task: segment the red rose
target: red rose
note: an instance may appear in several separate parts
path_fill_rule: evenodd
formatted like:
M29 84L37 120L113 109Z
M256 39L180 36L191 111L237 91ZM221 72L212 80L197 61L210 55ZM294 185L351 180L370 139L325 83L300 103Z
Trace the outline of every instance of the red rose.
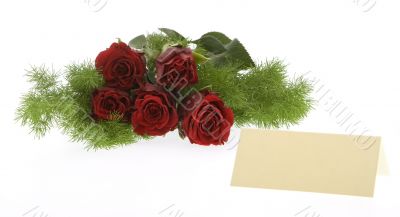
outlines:
M170 47L159 56L156 61L156 80L158 84L162 86L175 88L179 89L187 86L193 84L197 83L198 79L197 72L197 66L193 57L191 49L189 48Z
M143 54L133 51L129 46L122 42L117 42L119 43L114 43L107 49L99 53L95 61L95 65L97 70L101 71L104 77L107 86L112 87L123 89L127 90L132 88L143 83L144 75L146 71L146 67L145 60Z
M92 95L92 113L95 119L110 120L122 119L123 120L128 120L129 114L130 109L131 111L131 101L128 93L113 88L106 87L95 90Z
M183 134L189 138L190 142L202 145L212 145L210 144L219 145L227 141L230 133L230 129L234 121L234 115L231 109L225 106L223 101L214 93L207 91L203 91L195 95L192 95L185 99L179 109L180 113L183 117L181 128Z
M175 129L177 125L178 121L178 115L176 109L175 103L167 92L163 91L163 89L154 85L146 84L144 87L136 91L135 106L134 111L132 115L132 125L135 132L140 135L149 135L154 136L163 135L168 132Z

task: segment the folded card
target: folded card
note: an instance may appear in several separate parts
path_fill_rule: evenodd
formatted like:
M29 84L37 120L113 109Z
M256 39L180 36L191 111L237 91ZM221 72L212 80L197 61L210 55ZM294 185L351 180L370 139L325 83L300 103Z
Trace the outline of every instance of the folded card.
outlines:
M364 196L373 197L380 145L380 137L313 133L250 129L242 129L232 179L232 185L237 186L293 190Z

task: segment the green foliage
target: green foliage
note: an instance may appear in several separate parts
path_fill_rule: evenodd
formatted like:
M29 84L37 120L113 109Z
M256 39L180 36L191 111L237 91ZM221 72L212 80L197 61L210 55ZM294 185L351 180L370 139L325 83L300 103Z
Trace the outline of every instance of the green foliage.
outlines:
M210 59L214 64L223 66L228 64L232 62L242 63L237 65L239 69L244 69L256 66L251 57L245 48L237 38L232 40L222 33L218 32L210 32L205 34L198 39L193 42L199 47L200 51L207 51L206 55L210 56Z
M66 67L65 77L68 83L64 85L57 81L60 75L57 74L44 67L33 67L27 74L29 78L28 80L33 83L33 87L27 94L22 97L21 104L16 113L16 119L20 121L22 125L27 125L35 136L40 137L44 136L52 126L59 126L65 134L69 135L72 141L80 141L86 143L88 148L112 148L121 145L130 144L150 137L142 137L133 133L132 128L130 124L117 121L95 121L91 116L91 92L104 84L102 77L96 70L93 64L88 61L79 64L71 64Z
M309 110L311 109L312 101L309 97L309 95L312 90L311 84L301 77L295 79L290 81L286 76L285 66L278 60L271 60L273 61L261 64L250 70L250 72L241 76L241 80L240 85L247 96L249 108L245 110L241 110L238 112L244 114L243 120L238 120L238 124L241 122L254 124L260 127L279 127L283 125L289 126L287 125L298 123L298 121L305 117Z
M215 31L213 32L209 32L204 34L202 37L208 36L212 36L219 40L223 45L225 45L231 42L232 40L224 34L220 32L215 32Z
M143 49L146 45L146 36L142 34L143 35L140 35L136 37L129 41L129 46L133 48L139 49Z
M89 61L85 61L80 64L75 63L71 64L66 67L66 75L67 85L64 90L65 94L63 95L68 95L72 99L83 109L88 113L90 113L91 95L94 90L99 87L103 86L104 82L103 77L96 69L94 65Z
M208 89L217 93L234 112L235 123L238 127L252 124L265 128L286 126L297 123L303 118L312 107L312 102L310 95L312 88L311 83L301 77L290 79L286 76L286 66L279 60L268 61L256 65L242 44L236 39L231 39L222 33L218 32L209 32L203 35L200 39L191 41L172 29L161 28L160 32L137 36L128 43L132 48L139 49L145 53L148 71L146 76L148 81L155 84L155 61L159 54L169 46L180 45L185 47L194 43L196 47L193 54L198 64L198 83L182 91L184 96L187 91ZM21 104L16 113L16 119L30 128L32 133L38 137L44 136L52 126L57 126L74 141L80 141L86 143L88 148L111 148L127 144L131 144L143 139L150 139L151 137L137 135L133 132L131 124L122 122L117 117L112 121L104 121L94 120L91 115L91 98L94 90L104 85L103 77L96 69L91 60L68 65L62 74L42 66L33 68L27 72L28 79L33 85L30 91L22 97Z
M198 64L202 64L208 61L210 59L206 57L200 53L194 52L196 51L192 51L192 54L194 59L197 65Z
M173 30L165 28L160 28L160 33L151 33L146 35L140 35L132 39L128 44L133 48L143 50L146 56L147 61L147 65L150 71L154 71L155 67L155 60L163 50L169 46L176 45L180 45L185 47L189 45L189 40L177 32Z
M20 121L22 125L26 125L30 128L32 133L37 137L41 137L45 135L48 130L53 126L54 120L54 110L51 104L58 94L54 93L46 94L41 94L33 92L29 92L22 97L21 102L21 106L17 110L16 114L16 118Z
M184 40L185 40L185 37L184 37L179 33L174 30L166 28L160 28L158 29L170 38L174 40L179 40L177 41Z
M238 77L238 72L237 65L233 64L226 65L222 67L217 66L209 62L198 67L198 83L193 87L197 90L201 90L206 88L212 91L217 92L222 99L224 99L225 103L235 110L247 107L246 97L245 93L239 88L240 83L240 79Z
M169 37L163 34L155 33L151 33L146 36L146 44L144 50L146 56L147 64L148 67L150 71L154 71L155 67L155 61L158 56L162 51L165 45L168 44L172 44L172 43Z
M122 145L131 144L140 140L140 137L133 133L131 124L115 121L95 121L87 111L87 107L82 107L76 98L70 97L68 90L62 97L57 105L57 109L59 113L58 120L58 124L65 133L70 136L72 141L82 141L88 143L87 147L96 149L99 148L107 149Z
M226 50L222 53L213 56L211 60L215 63L214 64L220 65L224 65L230 63L228 62L234 61L240 63L239 68L240 69L245 69L256 66L255 65L255 64L248 53L244 46L236 39L235 39L228 43L225 47Z
M67 68L67 72L66 79L70 87L74 92L79 93L89 93L91 92L98 87L103 86L104 82L103 77L95 68L93 64L89 61L84 61L83 63L79 64L71 64L66 67Z
M204 35L206 36L202 36L200 39L196 40L197 44L201 47L208 51L210 56L212 55L216 55L222 53L226 51L225 45L222 43L215 37L211 35Z
M58 97L58 74L51 70L42 66L40 67L32 67L32 69L27 72L28 81L33 84L31 91L23 96L21 100L21 106L17 110L16 114L16 118L21 121L22 125L28 125L33 133L38 137L44 136L49 129L53 126L54 121L54 117L55 111L51 105L57 101Z
M312 101L309 97L311 90L311 84L301 77L291 80L286 77L285 65L279 60L273 60L269 62L262 63L242 73L238 72L237 65L232 64L221 66L216 66L211 63L205 64L198 69L199 82L196 86L197 89L208 88L218 93L228 106L233 109L235 116L235 125L242 126L252 124L263 128L287 126L291 124L298 123L307 113L311 109Z
M33 83L34 87L31 89L35 90L35 93L47 93L53 91L54 91L57 86L58 82L57 80L59 75L55 72L54 71L49 69L44 66L38 66L40 67L33 66L31 70L27 72L26 76L28 77L28 82Z

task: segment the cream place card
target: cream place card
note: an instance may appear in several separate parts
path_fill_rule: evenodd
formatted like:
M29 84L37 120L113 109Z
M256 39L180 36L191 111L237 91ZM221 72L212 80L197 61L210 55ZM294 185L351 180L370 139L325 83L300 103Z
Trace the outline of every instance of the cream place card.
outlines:
M374 192L375 178L376 178L380 145L380 137L356 136L329 134L279 131L254 129L242 129L232 179L232 186L252 187L328 193L364 196L372 197Z

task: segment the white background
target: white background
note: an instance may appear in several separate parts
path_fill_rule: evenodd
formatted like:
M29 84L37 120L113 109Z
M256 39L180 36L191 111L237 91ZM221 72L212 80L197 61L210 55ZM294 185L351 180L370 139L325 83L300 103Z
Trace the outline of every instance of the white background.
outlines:
M131 1L103 0L96 6L98 0L54 1L3 1L0 5L1 32L0 37L0 96L0 217L31 216L67 217L71 216L94 217L132 217L136 216L151 217L173 216L198 217L230 216L275 217L308 216L334 217L375 216L400 217L400 158L399 137L400 107L399 98L400 6L397 0L385 0L291 1L285 0L263 1L212 0L184 1L171 0L157 2L153 0ZM40 65L44 63L58 69L74 61L92 59L118 37L125 41L143 33L155 31L159 27L172 28L194 39L206 32L216 30L240 39L248 49L253 58L259 61L276 57L283 59L288 65L289 76L304 74L317 78L329 92L304 121L290 130L336 133L346 133L346 127L337 124L338 118L326 111L330 103L337 100L352 114L355 122L360 121L359 127L368 130L368 134L381 136L390 169L390 176L377 176L375 196L370 198L290 191L230 187L230 181L236 152L234 141L223 147L203 147L179 140L176 132L170 133L165 137L112 150L87 151L82 144L69 142L68 138L55 129L42 140L35 140L27 128L20 127L14 120L15 110L19 103L19 97L29 89L24 70L31 65ZM240 130L233 129L233 140L239 136ZM314 92L316 98L322 95Z

